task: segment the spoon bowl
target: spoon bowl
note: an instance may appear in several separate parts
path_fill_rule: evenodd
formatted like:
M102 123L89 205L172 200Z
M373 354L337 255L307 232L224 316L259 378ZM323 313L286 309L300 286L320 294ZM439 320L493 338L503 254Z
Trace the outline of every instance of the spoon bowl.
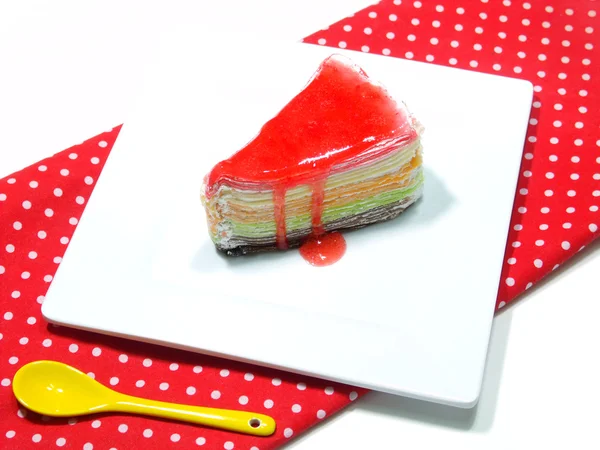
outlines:
M260 436L268 436L274 433L276 426L274 419L269 416L250 412L184 405L162 402L130 396L115 391L103 385L77 369L57 361L36 361L25 365L18 370L13 379L13 393L21 405L39 414L56 417L69 417L104 412L131 413L183 421L236 432Z
M36 361L22 367L15 375L13 382L13 392L19 402L27 408L37 413L56 417L69 417L101 412L116 400L116 393L75 368L55 361Z

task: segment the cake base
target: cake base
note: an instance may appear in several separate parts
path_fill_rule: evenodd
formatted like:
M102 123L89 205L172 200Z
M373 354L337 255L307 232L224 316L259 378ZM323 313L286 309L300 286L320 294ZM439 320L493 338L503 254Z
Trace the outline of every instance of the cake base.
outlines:
M363 213L334 221L324 225L325 232L341 231L346 230L356 230L377 223L388 221L396 218L409 207L418 201L421 196L419 195L380 207L374 208ZM218 251L228 256L240 256L259 253L276 251L278 248L274 238L266 239L259 239L248 239L233 248L225 248L216 243L215 246ZM311 228L296 231L287 235L288 248L298 248L312 232Z

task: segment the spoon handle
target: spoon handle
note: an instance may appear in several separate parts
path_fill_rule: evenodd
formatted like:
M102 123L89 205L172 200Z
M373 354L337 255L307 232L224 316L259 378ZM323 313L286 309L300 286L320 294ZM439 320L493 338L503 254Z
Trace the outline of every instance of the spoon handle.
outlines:
M270 436L275 432L276 424L272 417L251 412L203 407L163 402L130 396L121 395L110 409L116 411L183 421L220 429L258 436Z

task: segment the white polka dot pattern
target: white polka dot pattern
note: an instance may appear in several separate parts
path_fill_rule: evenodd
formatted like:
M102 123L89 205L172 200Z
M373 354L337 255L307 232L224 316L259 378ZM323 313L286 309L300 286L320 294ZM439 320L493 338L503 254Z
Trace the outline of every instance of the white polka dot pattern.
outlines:
M3 358L0 364L0 449L34 448L35 444L52 448L185 448L189 446L206 448L265 449L276 448L317 421L317 410L332 414L350 402L351 388L337 385L333 388L323 382L223 360L90 334L60 327L48 326L41 317L40 306L64 253L118 132L117 128L0 181L0 354ZM278 421L278 430L274 436L267 439L231 434L181 423L163 422L141 417L109 416L77 420L42 417L18 407L12 394L11 379L21 365L36 359L50 359L62 361L84 370L90 377L126 393L168 401L254 411L273 415ZM329 388L336 391L328 396Z
M365 391L222 360L55 327L47 327L38 310L120 128L117 128L0 181L0 347L5 363L0 365L0 448L33 448L37 444L69 448L229 448L274 449L356 399ZM533 82L535 95L515 203L498 302L500 309L598 236L600 196L600 153L599 119L596 113L598 69L597 19L594 1L584 0L571 7L566 0L553 0L546 4L509 1L444 1L432 2L385 0L307 38L305 42L423 61L527 79ZM24 421L11 394L11 378L22 363L41 358L61 360L79 367L91 377L128 393L170 401L246 409L275 415L279 426L273 438L259 439L181 424L136 417L107 417L73 422L66 433L64 426L69 421L29 415Z

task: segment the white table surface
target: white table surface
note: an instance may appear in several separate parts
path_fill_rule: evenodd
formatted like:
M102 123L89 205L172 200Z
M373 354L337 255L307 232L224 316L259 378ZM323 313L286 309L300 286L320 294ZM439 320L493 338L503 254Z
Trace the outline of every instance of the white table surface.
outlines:
M181 23L191 23L222 30L233 27L260 35L296 40L372 3L364 0L265 0L220 2L203 0L156 2L98 1L38 1L0 2L0 178L126 120L128 109L136 83L162 29ZM600 242L584 250L578 257L497 317L495 321L481 402L475 410L458 410L376 393L370 394L342 413L295 440L289 447L296 449L368 448L453 449L487 449L555 448L600 449L600 436L598 432L600 393L600 328L596 324L600 311L598 275L600 271Z

